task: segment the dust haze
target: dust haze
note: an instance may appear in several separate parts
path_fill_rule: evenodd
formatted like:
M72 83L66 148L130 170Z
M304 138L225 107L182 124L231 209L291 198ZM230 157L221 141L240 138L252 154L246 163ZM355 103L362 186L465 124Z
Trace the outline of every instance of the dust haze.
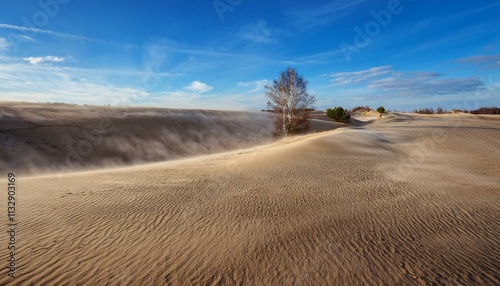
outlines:
M45 104L9 103L0 106L0 140L2 144L0 150L0 170L6 169L31 173L49 171L64 171L127 165L178 159L248 147L271 142L273 128L270 115L263 112L239 111L177 110L172 109L81 106L58 104Z

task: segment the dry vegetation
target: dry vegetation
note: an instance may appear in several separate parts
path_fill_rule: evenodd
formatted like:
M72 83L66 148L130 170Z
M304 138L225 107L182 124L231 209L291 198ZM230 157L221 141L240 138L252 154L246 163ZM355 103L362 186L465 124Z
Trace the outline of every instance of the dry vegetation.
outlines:
M431 108L422 108L418 109L414 109L413 112L413 113L424 114L434 114L434 110Z
M474 110L464 110L454 109L450 112L453 113L459 113L459 112L475 114L500 114L500 108L496 107L482 107ZM442 114L451 113L438 106L436 113L433 108L425 108L415 109L414 108L413 113L426 114Z
M370 112L372 109L367 105L363 106L357 106L352 108L351 111L352 112L360 111L365 112Z
M474 110L469 111L469 113L474 114L500 114L500 108L496 107L481 107L481 108Z

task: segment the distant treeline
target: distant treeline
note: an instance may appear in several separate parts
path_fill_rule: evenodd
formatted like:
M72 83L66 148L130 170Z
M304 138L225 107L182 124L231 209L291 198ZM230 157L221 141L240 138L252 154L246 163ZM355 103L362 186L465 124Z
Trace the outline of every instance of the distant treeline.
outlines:
M469 111L469 113L476 114L500 114L500 108L496 107L482 107L480 108L475 110Z
M500 114L500 108L496 107L482 107L478 109L474 110L464 110L454 109L450 111L444 110L444 109L440 107L439 106L435 112L433 108L425 108L415 109L414 108L413 113L426 114L437 114L456 113L461 112L465 113L478 114Z
M433 114L435 113L433 108L422 108L418 109L414 109L413 112L413 113L426 114ZM446 111L439 107L436 113L440 114L445 113L446 113Z
M423 108L415 109L411 112L422 114L442 114L457 113L464 112L462 113L479 114L500 114L500 108L495 106L493 107L482 107L478 109L472 110L462 110L458 109L446 110L440 107L435 110L432 108ZM346 108L347 113L359 111L368 112L373 110L367 105L365 106L359 106L353 107L350 111ZM274 113L277 111L271 110L263 110L261 111ZM309 111L314 111L314 109L306 109Z

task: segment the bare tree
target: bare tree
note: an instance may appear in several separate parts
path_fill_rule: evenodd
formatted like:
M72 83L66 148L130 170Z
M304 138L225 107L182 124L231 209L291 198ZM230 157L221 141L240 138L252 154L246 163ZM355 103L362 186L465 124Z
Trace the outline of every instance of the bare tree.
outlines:
M293 69L289 67L284 71L281 72L279 78L275 79L272 84L265 85L265 94L268 99L268 108L272 110L275 114L274 120L276 127L276 133L285 137L300 130L308 128L309 124L309 119L313 110L313 105L315 102L315 95L308 92L307 87L308 82Z

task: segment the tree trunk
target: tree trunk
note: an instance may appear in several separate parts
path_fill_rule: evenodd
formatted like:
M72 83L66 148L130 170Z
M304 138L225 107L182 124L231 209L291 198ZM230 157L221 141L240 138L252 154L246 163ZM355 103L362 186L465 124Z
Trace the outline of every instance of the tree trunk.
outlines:
M284 137L286 137L288 134L287 126L287 122L286 117L287 117L285 111L283 114L283 121L282 132Z

